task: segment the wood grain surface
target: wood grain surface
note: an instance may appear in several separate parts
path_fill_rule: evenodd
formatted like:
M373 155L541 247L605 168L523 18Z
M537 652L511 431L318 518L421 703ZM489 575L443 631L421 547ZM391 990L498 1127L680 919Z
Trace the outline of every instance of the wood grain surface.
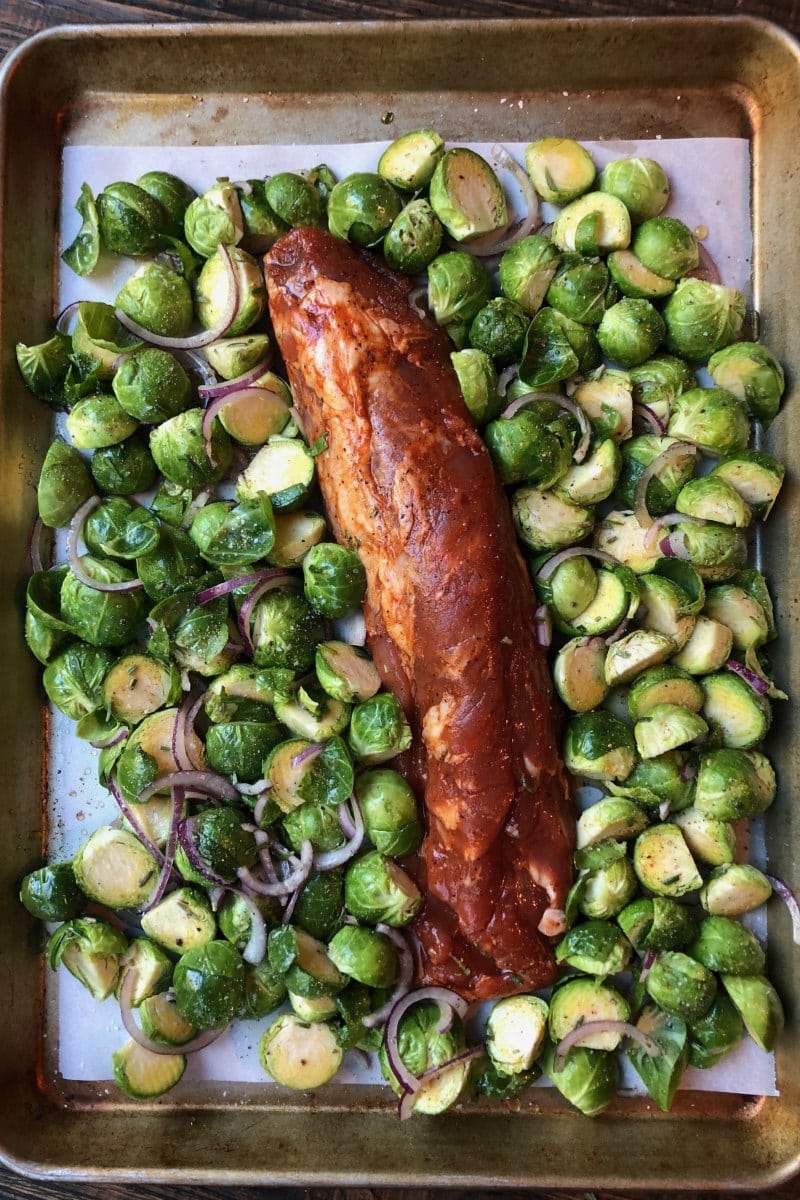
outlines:
M62 24L163 21L320 20L510 17L749 15L771 20L800 37L800 4L795 0L647 0L581 2L577 0L471 0L451 4L441 0L198 0L0 0L0 58L36 31ZM636 1200L687 1200L698 1193L644 1192L505 1190L501 1191L352 1189L239 1188L176 1186L172 1187L54 1182L23 1178L0 1167L0 1196L14 1200L252 1200L261 1195L281 1200L489 1200L496 1197L506 1200ZM782 1200L799 1200L799 1180L759 1196ZM718 1200L754 1200L756 1192L714 1192Z

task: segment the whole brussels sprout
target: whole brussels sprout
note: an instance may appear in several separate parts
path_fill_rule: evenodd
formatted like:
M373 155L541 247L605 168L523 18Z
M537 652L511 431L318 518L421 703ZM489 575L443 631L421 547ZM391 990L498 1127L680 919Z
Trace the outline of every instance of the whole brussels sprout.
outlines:
M604 976L615 974L623 970L631 957L632 947L620 929L606 921L592 920L575 926L567 932L556 948L556 962L563 963L585 973Z
M232 321L226 330L226 337L244 333L260 319L266 309L266 289L262 272L255 259L238 246L228 247L228 255L237 279L237 307ZM195 298L197 315L203 327L210 329L217 325L228 306L230 286L229 272L221 254L217 251L207 258L196 283Z
M636 762L636 753L633 735L629 727L612 713L601 710L574 715L568 722L565 737L565 763L573 773L600 780L625 780L630 774Z
M553 408L540 404L529 407L521 407L513 416L494 419L485 427L483 436L494 465L503 483L530 483L545 489L550 487L564 475L572 462L573 450L572 430L567 419Z
M529 319L523 309L513 301L505 297L495 297L480 309L473 319L469 331L471 345L487 354L500 366L507 365L520 359L529 323Z
M168 480L185 488L198 489L216 482L225 474L232 460L232 446L229 437L218 420L213 420L210 441L210 456L207 451L202 429L204 411L198 407L180 413L157 426L150 434L150 450L157 467Z
M37 500L39 516L44 525L54 528L67 526L78 509L93 493L92 482L83 457L73 448L61 440L55 440L49 447L43 463L37 487Z
M316 644L324 638L324 632L318 615L301 595L290 589L275 589L266 593L255 605L251 623L251 637L253 644L253 658L256 665L262 667L285 667L294 671L308 671L314 663Z
M78 886L71 861L46 865L26 875L20 884L20 900L30 914L41 921L68 921L82 910L87 900Z
M400 970L397 950L386 935L362 926L345 925L335 933L328 946L328 955L338 970L369 987L385 988L394 985Z
M162 262L154 261L143 264L126 282L117 294L115 301L116 307L143 328L153 333L163 336L181 337L186 334L191 326L194 315L191 291L185 278Z
M559 252L547 238L533 234L515 241L503 254L498 267L499 282L503 294L520 305L529 316L533 316L542 306L550 283L557 271L560 260Z
M486 269L476 257L460 250L437 255L428 266L428 303L437 323L446 326L462 322L471 322L481 308L492 298L492 281Z
M634 870L629 857L621 856L603 865L591 869L581 878L582 888L579 904L579 910L583 915L591 920L607 921L616 916L631 902L639 887Z
M703 1016L689 1023L689 1065L703 1069L711 1067L738 1044L744 1034L744 1026L738 1011L724 992L718 992L712 1005Z
M532 388L543 388L565 379L579 371L584 372L591 370L599 364L600 354L597 338L592 329L572 320L554 308L544 307L539 310L533 318L526 336L519 373L520 380Z
M374 768L361 772L356 780L355 789L364 820L366 836L381 854L401 857L415 852L422 842L423 830L419 817L416 799L410 786L399 773L388 768Z
M659 953L647 977L646 986L651 997L665 1011L689 1021L700 1018L710 1007L716 995L717 983L714 974L690 956L680 951L664 951Z
M341 617L363 601L366 590L366 571L356 551L335 543L321 542L311 547L303 560L304 594L310 605L324 617L332 618Z
M387 263L392 269L412 275L422 272L439 252L443 233L442 226L426 199L420 198L409 202L393 221L384 238L382 250Z
M713 354L736 340L742 328L746 305L745 298L740 291L694 278L686 278L679 282L674 293L667 300L662 311L666 328L665 345L669 351L693 361L705 361Z
M343 845L346 840L335 808L323 803L304 802L283 817L283 830L288 846L299 852L304 841L310 841L316 850L327 851Z
M209 765L215 770L248 783L254 783L261 778L264 758L273 745L282 740L282 733L269 722L234 721L212 725L207 732L205 742Z
M322 203L319 191L311 181L291 172L283 172L271 177L266 184L265 197L270 207L277 217L289 227L316 226L320 224L322 217Z
M245 566L267 556L275 541L274 517L269 497L264 493L258 493L253 499L245 500L234 506L227 502L219 501L205 506L199 510L191 525L190 535L205 559L214 566L229 567Z
M745 406L738 398L721 388L704 388L696 387L682 393L674 400L668 430L670 436L696 443L705 453L717 456L726 456L746 449L750 434L750 427Z
M67 572L61 588L61 607L65 618L72 626L79 637L94 646L122 646L134 639L144 618L146 610L146 597L142 589L118 592L104 592L80 582L72 573ZM82 567L92 578L102 583L132 582L135 578L129 570L110 560L105 562L87 555L82 558Z
M344 910L342 870L335 869L322 872L312 871L302 889L296 901L292 920L313 937L322 940L329 940L341 925Z
M114 660L114 656L107 651L81 642L74 642L52 659L45 669L42 681L47 696L57 708L75 721L86 714L94 712L103 705L102 683L106 673Z
M565 254L551 281L546 294L546 303L569 318L587 324L598 325L607 308L612 304L618 293L611 280L607 266L601 259L586 259L579 255Z
M237 190L228 180L220 179L213 187L191 201L185 213L184 226L186 241L202 258L207 258L216 252L219 244L237 245L244 235L244 220Z
M104 393L94 393L75 403L66 419L66 429L76 449L96 449L118 444L132 435L138 428L138 422L123 410L115 396Z
M402 203L396 191L388 181L376 173L358 172L347 176L336 184L332 190L328 202L328 221L330 230L335 236L347 239L360 246L375 246L382 240L401 213Z
M168 223L168 216L162 204L140 186L125 181L109 184L98 196L96 203L102 241L107 248L116 253L131 256L145 254L157 247Z
M174 968L173 983L177 1007L186 1020L199 1029L215 1029L228 1025L239 1012L244 1001L244 965L238 950L228 942L215 940L189 950L181 956Z
M187 207L196 196L195 190L174 174L159 170L154 170L145 173L136 180L136 185L147 193L160 204L166 216L164 231L174 238L182 238L184 229L184 218Z
M137 573L143 584L147 594L153 601L161 601L170 597L178 590L188 586L203 573L203 563L191 539L181 530L162 524L158 542L153 549L138 557L136 563Z
M115 373L112 383L114 394L123 410L137 420L150 424L157 424L178 414L189 406L191 395L191 382L185 370L173 355L157 347L146 347L126 357Z
M90 459L90 470L95 482L100 490L111 495L132 495L148 490L154 485L158 472L150 451L146 436L141 431L115 445L96 450Z
M652 159L640 157L632 157L607 163L598 177L598 190L614 195L624 203L635 224L656 216L666 207L670 192L668 179L662 167Z
M637 482L650 463L677 442L678 437L664 437L654 434L644 434L625 441L621 444L622 466L618 489L620 500L628 507L633 507ZM673 511L678 494L693 474L695 463L695 454L689 447L686 455L677 455L665 461L663 467L652 474L646 489L645 500L648 511L653 517Z
M543 1069L559 1092L584 1115L591 1117L599 1115L613 1099L617 1090L617 1068L615 1056L607 1051L593 1049L578 1045L571 1050L561 1070L555 1071L555 1047L552 1042L546 1041L541 1062Z
M778 412L785 385L784 373L780 364L765 346L751 342L738 342L714 353L709 360L708 370L715 385L728 391L744 402L750 416L760 421L766 429Z
M647 269L664 278L677 280L698 265L699 255L696 241L690 229L677 218L656 216L643 222L634 234L631 249Z
M354 755L364 764L375 765L387 761L411 747L411 731L400 704L395 696L387 692L383 692L355 706L352 711L348 739L349 745Z
M665 330L664 321L658 311L648 300L625 297L604 311L597 329L597 339L605 355L624 367L633 367L642 363L652 356L664 338Z
M697 936L689 949L691 956L710 970L721 974L734 975L757 975L763 972L765 965L765 955L760 943L752 932L739 922L725 916L711 915L701 922Z
M376 849L360 856L348 866L345 876L344 887L345 905L348 911L358 919L373 924L381 923L394 927L403 926L409 923L421 908L423 901L421 894L411 878L393 860Z
M668 418L671 404L675 397L684 391L696 387L697 381L692 370L682 359L666 354L661 354L648 359L643 363L630 369L630 375L634 401L648 405L662 419Z

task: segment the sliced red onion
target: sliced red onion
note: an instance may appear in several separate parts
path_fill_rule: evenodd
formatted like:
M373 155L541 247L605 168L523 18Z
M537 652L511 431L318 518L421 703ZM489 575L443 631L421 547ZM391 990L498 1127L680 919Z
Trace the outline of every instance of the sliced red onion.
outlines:
M380 923L375 926L376 931L382 933L391 940L398 952L400 971L398 979L392 992L385 1004L364 1018L362 1022L366 1028L375 1028L384 1024L388 1018L395 1004L409 992L413 981L414 965L412 953L404 935L398 930Z
M657 955L656 950L648 949L643 957L642 966L639 975L639 982L643 983L649 974L652 967L656 960Z
M173 725L171 739L171 752L178 771L186 771L194 768L194 764L190 762L187 751L186 742L186 722L187 714L192 704L191 696L187 694L176 713Z
M305 882L308 877L313 861L313 846L309 839L302 843L299 859L289 860L295 863L292 872L282 880L274 882L267 882L257 877L246 867L238 868L237 873L239 879L255 892L260 895L276 897L288 896Z
M131 807L123 797L114 778L109 776L108 786L124 817L128 822L138 839L162 867L165 861L165 856L161 851L149 838L135 817Z
M419 1090L420 1080L404 1064L399 1051L398 1040L399 1024L406 1012L417 1003L430 1000L438 1005L441 1012L436 1024L437 1033L447 1032L452 1025L454 1011L464 1018L469 1004L454 991L443 987L427 986L408 992L395 1003L390 1013L385 1027L383 1043L385 1048L390 1069L404 1092L412 1094Z
M67 560L72 574L84 585L98 591L108 593L126 593L143 588L143 582L137 578L120 582L106 583L96 580L85 571L78 550L79 543L83 535L83 530L87 517L100 503L100 498L95 495L86 500L75 513L70 523L67 541Z
M662 822L667 820L671 810L672 802L668 799L661 801L658 809L659 817Z
M571 546L556 553L543 564L537 573L536 577L543 582L548 581L560 565L564 562L572 558L584 556L597 559L615 566L619 566L619 560L607 552L589 547Z
M128 729L122 726L116 730L105 738L92 740L88 743L95 749L106 749L118 744L126 739L128 735Z
M500 419L510 419L522 408L533 405L538 402L544 401L560 405L566 399L560 392L532 391L516 396L500 414Z
M325 749L325 743L321 741L312 744L306 747L292 758L290 762L290 768L295 769L304 763L317 757Z
M38 573L50 567L52 560L52 542L47 550L45 550L45 542L51 533L50 529L46 527L38 515L33 524L29 538L28 545L29 560L32 572ZM44 564L47 559L47 568Z
M178 770L159 777L139 793L138 800L141 804L158 792L167 791L175 787L185 787L206 796L230 803L236 803L240 798L237 790L223 775L207 770Z
M634 418L638 416L642 422L648 426L654 433L660 436L665 436L668 428L655 411L648 405L642 402L637 402L633 404L633 414Z
M343 803L338 808L337 813L341 828L346 838L353 838L356 834L356 826L349 812L347 805Z
M172 876L178 837L178 828L182 815L185 798L185 794L182 788L174 788L172 795L172 807L169 830L165 849L164 860L156 889L146 905L145 911L149 911L157 905L163 897Z
M63 308L56 318L55 325L56 330L60 333L69 334L69 325L73 318L77 314L80 304L84 302L79 300L72 302Z
M204 355L193 350L175 351L175 357L189 370L199 375L203 382L198 390L198 394L202 395L204 387L214 386L218 381L217 375Z
M629 627L631 618L626 615L619 623L607 636L602 639L606 646L610 646L623 637Z
M712 284L719 284L723 281L716 263L705 247L702 241L696 240L699 259L698 266L686 273L686 278L696 278Z
M350 798L349 803L351 807L353 833L343 845L331 850L319 852L314 855L313 864L316 871L326 871L342 865L350 860L357 852L363 841L365 830L362 812L357 798L353 794ZM350 815L347 809L347 804L341 804L338 809L340 822L344 829L344 822Z
M254 367L233 379L215 382L209 385L201 386L198 390L199 397L205 400L228 396L238 391L249 388L265 374L269 367L271 356L267 355Z
M427 308L423 307L422 302L427 299L428 291L427 284L412 288L407 295L408 305L419 318L424 320L430 315Z
M777 688L773 680L766 675L760 662L755 648L751 646L745 651L745 660L744 665L749 670L758 678L764 681L766 688L765 694L774 699L788 700L788 694Z
M741 677L758 695L766 695L770 690L770 681L766 680L757 674L742 663L733 659L728 659L725 664L725 668Z
M643 543L645 551L652 552L657 545L665 555L676 557L686 557L685 545L681 545L682 539L677 539L675 543L661 537L664 531L678 524L702 524L702 522L690 516L676 512L657 517L647 529ZM661 545L662 540L667 540L670 548L664 549Z
M682 765L680 771L680 778L683 782L687 782L696 776L697 770L696 764L691 761L693 760L687 758Z
M267 591L277 588L288 587L302 588L302 582L298 576L280 568L273 568L262 573L262 579L246 596L239 611L238 618L239 629L242 636L246 653L252 657L254 648L252 643L250 627L253 611L258 602Z
M217 872L212 868L199 852L195 839L196 825L196 818L190 817L181 820L178 825L177 835L180 845L184 851L191 867L196 872L205 880L207 884L216 887L227 887L227 881Z
M265 959L267 948L267 928L264 916L255 900L245 892L232 889L238 893L246 905L251 919L251 926L249 938L241 953L244 961L254 966L260 963Z
M367 636L365 619L361 609L356 609L341 618L337 618L332 621L332 627L336 638L352 646L358 646L362 647L366 644Z
M640 527L647 529L652 525L654 518L650 515L646 502L647 489L651 479L663 469L679 463L683 459L697 457L697 447L692 443L685 441L675 441L653 458L645 467L635 485L633 501L635 514Z
M115 308L115 316L122 325L142 340L152 345L167 349L189 350L201 348L223 336L232 324L237 312L239 300L239 292L238 277L229 253L229 249L225 244L219 243L219 252L228 277L229 288L227 300L223 313L218 322L212 327L194 335L183 337L171 337L157 334L145 328L129 317L119 308Z
M208 488L203 488L193 499L187 508L181 523L181 528L188 531L196 515L209 501L213 495L212 489Z
M496 389L499 397L504 398L511 383L518 376L519 364L515 363L505 367L499 374Z
M135 1019L131 1002L137 982L137 973L132 967L125 972L119 995L120 1013L123 1025L131 1038L141 1046L153 1053L166 1056L191 1054L198 1051L213 1043L225 1032L227 1027L221 1029L205 1030L185 1044L178 1046L166 1046L154 1041L145 1034Z
M766 874L765 876L776 894L786 905L791 917L793 940L796 945L800 946L800 903L791 888L782 880L774 875Z
M259 826L263 819L267 803L270 798L269 794L272 784L263 780L264 784L263 790L259 794L254 807L253 813L254 819Z
M229 594L241 587L256 583L273 574L276 568L267 568L223 581L202 591L195 596L195 600L198 605L202 605L216 599Z
M238 791L243 795L251 796L254 795L260 798L262 793L271 788L271 784L266 780L262 778L254 783L246 783L238 782L236 786ZM254 812L254 818L256 825L260 824Z
M547 605L544 604L537 607L534 614L535 629L536 637L538 644L544 648L549 648L551 644L553 632L552 616Z
M585 1022L572 1029L557 1045L553 1063L554 1073L563 1070L568 1052L574 1046L580 1044L592 1036L608 1033L616 1033L634 1040L652 1057L660 1057L661 1049L655 1039L631 1023L613 1020L597 1020Z

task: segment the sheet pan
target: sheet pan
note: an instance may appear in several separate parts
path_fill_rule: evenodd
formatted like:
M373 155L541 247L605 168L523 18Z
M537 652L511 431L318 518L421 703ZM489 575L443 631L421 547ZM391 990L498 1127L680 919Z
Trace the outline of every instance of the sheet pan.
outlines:
M800 263L794 127L800 99L800 56L794 43L774 26L744 18L642 20L66 27L32 38L7 59L0 82L0 342L2 349L0 444L0 624L4 654L0 709L0 773L6 801L0 810L0 996L7 1034L0 1046L0 1157L19 1171L56 1177L208 1183L499 1186L756 1188L780 1181L796 1170L800 1151L800 1086L796 1077L798 968L786 914L771 911L769 970L786 1003L790 1025L778 1048L778 1099L687 1093L667 1118L646 1101L620 1101L595 1122L578 1117L548 1092L533 1092L518 1115L495 1109L467 1110L398 1125L386 1089L339 1087L319 1096L278 1098L255 1085L200 1085L188 1100L135 1104L91 1085L59 1082L46 1067L38 933L16 906L17 880L42 858L47 733L35 663L20 640L26 536L35 512L35 482L49 433L49 414L31 400L16 372L14 343L46 336L52 318L60 153L66 144L196 145L375 140L396 129L433 125L449 139L525 141L545 133L594 138L745 136L751 139L753 171L754 294L763 336L786 364L791 386L787 407L768 439L796 476L791 385L800 365L800 334L792 317L791 287ZM763 565L777 592L783 685L797 681L798 562L792 551L798 513L797 487L791 477L763 548ZM767 828L772 870L798 885L798 823L790 787L798 764L789 704L779 711L770 744L783 784Z

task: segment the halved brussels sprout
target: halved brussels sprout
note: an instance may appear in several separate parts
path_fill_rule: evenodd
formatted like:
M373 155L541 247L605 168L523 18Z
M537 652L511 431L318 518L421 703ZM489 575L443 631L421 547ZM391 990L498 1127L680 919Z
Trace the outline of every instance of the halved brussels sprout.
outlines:
M701 682L705 695L703 714L726 748L750 749L763 739L771 725L772 709L767 697L759 695L741 676L728 672L720 672L704 677Z
M757 518L765 520L773 508L784 479L785 469L782 464L766 453L756 450L743 450L724 458L713 470L712 474L721 477L736 490L750 507Z
M693 940L696 930L696 923L692 911L686 906L671 898L657 895L637 898L617 915L619 925L637 952L643 953L649 950L671 950L683 947Z
M628 248L631 236L631 220L626 206L612 194L595 191L584 194L561 209L553 224L551 236L554 244L562 251L576 251L582 255L594 256L611 251Z
M605 677L609 687L630 682L643 671L664 662L674 652L674 643L670 637L650 629L636 629L619 638L608 647L605 663Z
M256 666L286 668L292 671L307 671L314 663L316 645L323 637L323 630L319 617L302 595L288 588L270 590L255 604L251 625L251 639L253 643L253 658Z
M345 925L335 933L328 946L328 953L331 960L342 973L370 987L384 988L393 986L400 970L396 948L386 935L364 926Z
M74 357L84 374L94 373L99 381L112 379L120 356L140 347L142 343L118 322L112 306L101 302L82 301L78 306L72 333L72 349Z
M548 1024L550 1036L555 1043L559 1042L576 1026L597 1021L627 1021L630 1016L630 1006L623 996L610 984L594 978L574 978L566 980L554 989L550 1001ZM582 1046L586 1049L614 1051L619 1045L622 1035L615 1031L593 1033L583 1039Z
M447 1032L439 1033L440 1013L438 1005L430 1001L415 1005L401 1017L398 1032L398 1053L405 1067L417 1077L460 1057L465 1045L463 1026L457 1017ZM469 1073L469 1062L457 1061L445 1070L426 1079L414 1096L412 1107L415 1113L434 1115L444 1111L456 1102L464 1087ZM380 1062L382 1074L396 1093L401 1095L401 1086L393 1071L383 1043L380 1050Z
M784 1026L785 1018L782 1003L773 985L763 976L740 976L723 974L720 980L743 1021L749 1035L761 1049L767 1052L772 1052Z
M522 355L523 346L530 321L523 309L512 300L501 296L492 299L477 312L470 326L469 335L471 345L487 354L498 366L504 366L519 360Z
M413 276L423 271L439 252L443 234L442 225L427 200L420 198L408 203L395 218L385 235L382 248L387 264L393 269Z
M631 250L617 250L608 255L608 269L612 278L624 296L632 298L654 300L661 299L672 293L675 287L674 281L663 277L648 269Z
M330 1081L337 1073L342 1063L344 1052L336 1040L333 1027L323 1022L309 1023L294 1013L284 1013L275 1020L262 1036L259 1045L260 1062L265 1072L281 1086L304 1091L318 1087Z
M377 173L401 191L416 192L428 185L438 162L444 153L444 141L438 133L429 128L403 134L393 141L382 153L377 164Z
M553 490L561 499L577 505L593 506L608 498L612 493L617 485L622 466L622 459L618 446L610 436L598 442L589 456L582 463L575 463L553 484Z
M192 200L185 211L184 230L187 242L202 258L208 258L216 252L220 243L228 245L237 245L244 235L244 221L237 189L227 179L221 179L206 192Z
M115 253L134 256L144 254L156 248L167 223L167 214L160 202L138 185L127 182L118 182L107 185L97 197L96 203L102 241L107 248Z
M697 1020L709 1009L716 995L717 982L713 973L687 954L680 951L662 951L658 955L647 977L646 988L651 997L663 1010L686 1020Z
M121 958L128 946L128 940L122 932L103 919L94 917L76 917L58 927L50 936L46 945L46 960L49 967L55 971L61 963L91 994L96 1000L102 1001L112 994L118 980Z
M582 812L577 823L577 847L580 849L609 838L627 840L636 836L648 825L649 819L646 813L631 800L625 797L609 796L593 804Z
M70 644L47 664L41 680L48 698L59 710L72 719L77 721L84 715L94 712L103 705L102 685L105 674L114 660L110 652L79 641Z
M709 672L719 670L730 657L733 640L731 630L719 622L701 614L696 618L694 627L688 639L678 653L673 656L672 662L691 675L703 675Z
M611 554L621 563L637 574L642 574L653 571L661 557L661 552L657 545L653 546L647 538L647 530L641 526L635 514L629 511L612 510L594 526L594 543L597 548Z
M185 951L174 967L173 983L177 1007L183 1016L198 1029L222 1028L230 1023L241 1009L244 997L244 964L238 951L229 942L216 940Z
M691 447L686 447L686 454L670 450L679 440L675 437L660 436L655 434L645 434L626 440L621 447L622 467L618 491L620 499L626 506L633 507L635 502L636 486L641 476L654 460L661 458L653 469L646 490L644 498L648 512L653 516L658 516L674 510L677 497L685 483L691 479L695 466L696 455ZM666 450L672 451L668 456L664 457Z
M696 241L692 232L683 222L673 217L655 216L643 222L634 233L631 249L647 269L665 278L677 280L698 265L699 255Z
M685 645L694 629L696 622L695 614L687 610L694 605L682 588L671 579L653 573L640 578L641 608L637 616L643 626L648 629L657 631L671 638L675 649L680 649Z
M594 525L594 510L563 501L554 492L523 485L512 496L512 515L519 537L525 544L538 551L558 549L581 541L590 533Z
M697 937L688 952L709 970L722 974L741 976L762 974L765 964L764 950L755 935L741 923L728 917L710 915L701 922Z
M567 642L559 650L553 665L553 677L557 692L565 704L574 712L586 712L599 706L607 696L609 689L605 679L605 665L606 647L603 637L577 637Z
M632 772L636 759L636 754L633 736L629 728L620 719L609 712L600 710L580 714L570 719L566 728L564 752L566 765L573 773L593 779L622 781Z
M226 335L233 336L247 332L260 318L266 309L266 288L261 270L256 260L240 247L228 247L228 255L237 279L237 303L233 318L226 330ZM203 327L209 329L217 325L229 302L230 282L229 270L218 250L208 258L201 271L195 286L195 304L197 315Z
M579 255L565 254L547 290L546 299L547 304L571 319L587 324L598 324L606 310L616 298L616 290L611 281L607 267L601 260L584 258Z
M732 393L746 405L748 413L766 428L776 415L780 406L785 384L784 372L780 364L765 346L753 342L739 342L716 352L709 360L708 369L715 385Z
M676 510L697 519L714 521L718 523L743 528L747 527L751 520L751 510L736 490L721 477L710 475L701 478L690 480L682 488L675 501Z
M723 820L737 820L754 816L766 810L774 800L777 784L774 770L766 756L759 752L732 748L719 748L708 751L701 756L698 769L695 804L700 811Z
M699 895L703 908L712 915L731 917L739 916L758 908L769 900L772 894L772 887L766 876L753 865L745 863L728 863L717 868L710 873Z
M726 1054L736 1046L743 1036L744 1028L743 1023L735 1007L724 992L718 991L712 1006L703 1016L692 1021L689 1026L689 1065L703 1069L713 1066Z
M316 226L322 221L323 209L320 192L311 180L292 172L281 172L269 178L266 183L265 199L275 214L287 227ZM334 186L328 198L328 207L330 212ZM331 231L341 236L331 225Z
M198 489L218 481L230 466L233 452L230 439L218 420L213 420L210 439L210 458L202 431L203 409L193 407L158 425L150 434L150 447L153 458L161 473L170 481L186 488Z
M244 225L244 233L241 240L241 247L249 253L260 254L270 247L281 234L287 231L288 225L273 209L268 200L268 191L269 181L261 179L252 179L236 186Z
M634 870L642 885L657 896L680 897L701 888L703 881L680 828L672 822L652 826L641 833L635 842L633 860Z
M602 367L594 377L581 381L572 396L590 419L596 439L611 439L615 444L630 438L632 429L632 393L630 376L625 372Z
M456 373L463 398L469 413L476 426L481 426L494 419L502 406L503 401L498 392L498 376L490 356L481 349L471 347L452 352L450 356L453 367Z
M736 851L736 831L731 824L708 816L692 806L674 814L673 821L681 830L692 854L696 861L714 867L732 862Z
M409 923L422 907L423 897L411 878L398 865L394 860L376 849L361 855L350 864L345 872L344 889L345 905L348 912L359 920L372 924L382 923L394 927L400 927Z
M525 152L527 170L538 193L544 200L557 205L567 204L590 189L595 180L596 170L589 152L575 140L564 138L547 138L530 143Z
M146 612L146 599L141 588L129 591L104 592L82 583L68 570L61 587L61 608L64 619L80 638L94 646L121 646L133 640L138 633ZM81 561L83 570L98 582L133 582L135 578L131 572L112 560L101 560L85 554Z
M129 496L149 490L155 483L158 471L149 449L148 440L141 429L131 437L116 445L95 450L90 461L90 470L95 482L100 490L108 494Z
M515 1075L529 1071L538 1055L547 1031L548 1004L537 996L523 994L518 996L508 996L495 1003L486 1021L486 1047L488 1055L498 1072L503 1075Z
M361 702L370 698L380 689L381 681L378 669L364 650L340 641L324 641L317 646L315 660L317 677L321 686L328 695L345 703Z
M671 703L662 703L649 710L634 726L634 734L637 748L641 758L651 758L703 738L708 734L708 725L700 715L690 710Z
M620 930L608 921L591 920L575 926L565 934L556 948L556 961L582 972L603 977L616 974L624 970L630 959L632 951L630 943Z
M637 721L658 705L667 703L699 712L703 705L704 694L699 684L691 675L672 663L655 666L639 675L633 684L628 695L628 710L632 720Z
M430 181L429 198L431 206L444 227L456 241L468 241L503 229L508 221L508 210L502 186L490 164L476 152L465 147L457 147L447 151L438 161Z
M37 487L37 501L39 516L43 524L52 528L64 527L68 525L77 510L93 493L92 481L84 459L73 447L58 439L49 446L43 463Z
M438 324L447 326L460 322L470 322L481 308L491 299L493 291L491 279L482 263L474 256L462 251L454 251L436 256L428 266L428 303Z
M138 422L123 410L115 396L104 393L96 393L80 400L73 406L66 419L66 429L75 448L79 450L101 448L118 444L132 435L138 429Z
M566 379L577 372L590 372L600 363L600 349L593 329L567 317L555 309L546 307L540 309L532 319L526 337L519 372L519 379L531 388L541 388Z

